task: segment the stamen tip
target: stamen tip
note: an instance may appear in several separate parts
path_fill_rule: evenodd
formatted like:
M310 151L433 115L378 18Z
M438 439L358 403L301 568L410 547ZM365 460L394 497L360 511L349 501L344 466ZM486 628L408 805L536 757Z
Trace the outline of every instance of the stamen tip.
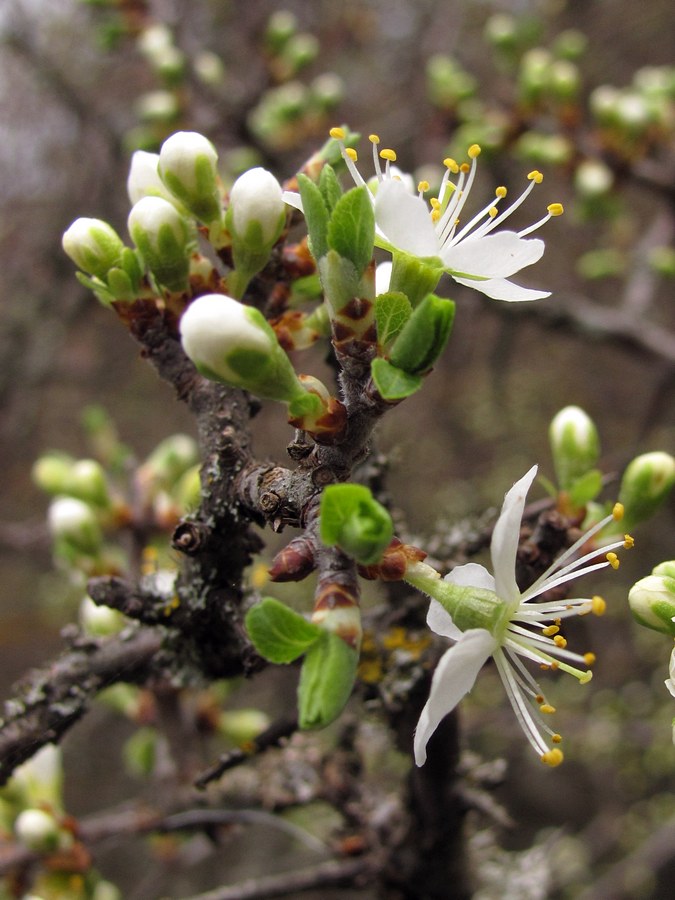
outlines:
M467 153L470 158L473 159L477 158L480 154L482 149L479 144L472 144L468 149Z
M542 184L544 175L538 170L534 170L527 174L527 180L533 181L537 184Z
M343 140L346 135L344 129L340 127L332 127L329 132L329 136L337 140Z
M541 761L551 767L556 767L563 762L564 756L561 750L557 747L549 750L541 756Z
M634 547L635 541L633 537L629 534L624 534L624 543L623 545L624 549L631 549Z
M563 203L555 202L557 203L552 203L547 206L547 210L552 217L556 217L562 215L564 211Z
M612 552L608 552L606 555L606 560L614 570L618 569L620 565L620 561L616 553Z
M615 521L619 521L623 518L625 510L623 504L619 502L614 504L612 512L612 516Z
M374 144L376 144L376 145L380 143L380 139L379 135L373 133L369 135L369 141Z
M354 162L358 162L358 155L357 151L353 148L346 147L344 152L347 157Z
M395 162L397 158L396 152L392 149L384 149L379 152L380 157L386 160L391 162Z

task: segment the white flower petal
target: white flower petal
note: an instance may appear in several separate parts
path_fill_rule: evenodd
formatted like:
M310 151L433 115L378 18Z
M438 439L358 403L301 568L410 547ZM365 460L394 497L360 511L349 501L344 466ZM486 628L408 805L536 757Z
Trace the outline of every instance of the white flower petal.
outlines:
M525 288L504 279L494 279L478 280L460 277L452 275L453 279L457 282L480 292L493 299L514 302L532 301L550 296L552 292L541 291Z
M386 261L377 265L375 273L375 283L376 295L388 292L390 286L393 264L391 261Z
M543 256L545 245L541 239L527 239L519 237L517 233L505 231L473 239L469 236L456 245L444 248L441 252L441 257L444 263L449 269L462 275L472 275L488 278L505 278L538 261Z
M426 257L437 256L439 252L438 240L426 203L418 196L409 193L404 184L396 180L386 180L379 183L375 201L375 216L378 229L386 240L396 248L417 256Z
M497 594L508 603L520 602L520 594L515 577L515 561L519 542L520 528L527 493L537 473L537 466L533 466L506 494L499 518L494 528L491 544L491 553Z
M484 566L476 563L468 563L463 565L455 567L449 574L445 576L444 580L461 586L473 587L495 591L495 582L494 578Z
M304 210L300 193L288 191L284 191L282 195L283 199L285 203L304 213Z
M665 684L670 693L675 697L675 647L671 653L670 666L670 678L665 681Z
M458 641L462 637L462 632L454 623L450 615L440 602L432 598L427 615L427 624L434 633L454 641Z
M444 717L452 711L459 702L472 688L480 670L497 646L495 638L485 629L471 629L464 633L459 641L443 655L433 675L430 695L420 717L415 734L414 743L414 752L416 764L421 767L426 760L426 744Z

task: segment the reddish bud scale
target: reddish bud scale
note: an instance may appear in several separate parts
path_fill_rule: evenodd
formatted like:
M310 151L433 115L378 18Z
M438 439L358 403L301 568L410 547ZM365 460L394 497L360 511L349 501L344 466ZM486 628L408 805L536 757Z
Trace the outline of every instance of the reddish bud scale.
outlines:
M347 422L347 414L345 406L337 398L331 397L326 412L309 422L306 417L289 418L289 424L310 434L317 443L327 445L336 444L342 439Z
M353 648L359 648L361 637L360 612L358 602L358 595L352 592L345 586L336 582L332 581L320 585L316 595L312 621L323 628L336 634L346 643Z
M298 310L289 310L269 322L275 332L281 346L288 352L295 350L305 349L314 344L320 336L316 330L305 326L307 314Z
M305 536L299 536L293 540L275 556L268 571L271 581L276 582L301 581L311 573L316 566L312 544Z
M313 274L316 270L316 264L309 250L307 238L305 238L297 244L292 245L288 245L283 248L283 254L282 259L285 272L291 279L295 279Z
M397 581L403 579L409 564L423 561L427 555L424 551L412 545L403 544L398 538L393 538L389 546L385 551L381 560L376 566L358 566L359 575L370 580Z

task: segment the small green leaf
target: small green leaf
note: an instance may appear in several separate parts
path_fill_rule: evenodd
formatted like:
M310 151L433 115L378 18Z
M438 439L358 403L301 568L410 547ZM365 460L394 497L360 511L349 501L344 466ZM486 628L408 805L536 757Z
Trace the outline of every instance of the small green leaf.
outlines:
M309 244L312 254L317 262L327 253L329 248L327 239L329 212L325 201L318 186L305 175L299 174L298 179L299 191L301 196L309 237Z
M381 358L375 358L371 364L371 374L378 391L383 399L393 401L403 399L418 391L424 381L421 376L407 373Z
M446 346L454 322L455 305L453 301L428 294L426 298L417 306L403 328L392 349L390 359L393 365L409 374L418 374L426 372L432 367Z
M325 165L321 171L318 184L321 193L329 213L332 213L343 192L334 170L330 165Z
M290 663L299 657L321 638L323 634L322 630L282 603L269 597L250 609L245 618L245 625L253 644L261 656L274 663Z
M298 689L299 724L301 729L318 729L327 726L340 714L350 697L355 679L359 655L356 649L349 646L335 633L324 631L320 639L310 647L303 662Z
M569 490L569 496L572 504L576 508L585 506L599 495L602 489L602 472L597 469L593 469L574 481Z
M348 483L327 486L322 493L320 509L320 535L323 542L329 546L337 545L358 562L364 565L372 565L380 560L393 535L393 526L390 514L383 506L374 499L369 489L362 485Z
M359 293L359 274L350 260L340 255L334 250L329 250L319 263L319 271L326 299L332 318Z
M373 252L375 229L374 211L368 190L364 185L352 189L340 197L332 213L328 227L327 240L329 247L334 250L342 257L351 261L360 276L370 262Z
M404 293L391 291L377 296L375 300L375 308L378 342L381 347L386 347L399 334L410 317L412 310L412 305Z

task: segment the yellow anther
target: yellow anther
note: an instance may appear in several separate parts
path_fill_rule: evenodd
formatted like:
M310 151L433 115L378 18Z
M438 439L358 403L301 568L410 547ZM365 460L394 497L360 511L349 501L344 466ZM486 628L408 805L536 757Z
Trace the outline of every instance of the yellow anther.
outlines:
M541 704L545 702L545 699L543 695L539 694L535 696L535 699L538 704Z
M594 595L591 600L591 610L594 615L599 616L604 614L606 610L606 602L600 595Z
M537 184L542 183L543 179L543 175L539 170L534 170L527 174L527 179L533 181Z
M558 670L560 664L557 660L553 660L550 665L551 670L555 671Z
M467 163L462 163L459 167L459 171L460 171L465 174L467 174L470 170L470 165Z
M559 626L561 625L562 619L559 617L554 619L554 623Z
M481 149L480 145L476 144L472 144L468 149L467 153L468 153L469 158L474 159L480 155Z
M495 193L496 196L503 199L507 194L507 188L504 186L500 186L496 188Z
M441 204L438 198L431 198L429 202L430 202L430 206L435 210L441 208Z
M616 553L612 552L606 553L606 560L614 570L619 569L620 561Z
M635 543L634 538L629 534L624 534L624 543L623 545L624 549L632 549Z
M379 156L384 159L391 162L395 162L397 158L396 152L392 149L384 149L379 152Z
M552 714L556 712L555 707L545 703L539 706L539 711L544 714Z
M564 649L567 645L567 640L561 635L556 635L553 639L553 641L558 648Z
M561 743L562 741L562 737L560 734L556 733L550 736L553 743Z
M593 666L596 661L596 657L594 653L590 652L587 652L582 655L587 666Z
M345 154L354 162L358 161L358 156L357 151L353 148L345 148Z
M418 191L422 192L423 193L429 190L430 189L430 185L428 181L424 180L418 183Z
M558 633L560 629L558 625L551 625L543 628L542 633L546 636L552 636Z
M552 667L547 664L540 664L540 669L543 671L549 671L551 668Z
M346 134L344 129L340 127L334 127L330 129L329 133L331 137L337 140L344 140Z
M440 209L433 209L431 212L431 218L434 223L438 222L440 219L442 214Z
M370 134L369 136L369 140L371 143L376 145L380 143L380 139L379 135L375 134Z
M451 173L456 174L459 172L459 166L457 162L452 158L448 157L443 160L443 164Z
M498 212L498 208L494 206L489 209L488 213L491 218L495 218L497 216Z
M542 755L541 760L542 762L551 767L556 767L563 762L564 756L562 752L559 748L553 748Z
M615 521L619 521L623 518L625 510L623 504L619 502L614 504L612 512L612 516Z
M554 217L562 215L564 211L564 208L562 204L558 202L548 204L547 210L552 217Z

